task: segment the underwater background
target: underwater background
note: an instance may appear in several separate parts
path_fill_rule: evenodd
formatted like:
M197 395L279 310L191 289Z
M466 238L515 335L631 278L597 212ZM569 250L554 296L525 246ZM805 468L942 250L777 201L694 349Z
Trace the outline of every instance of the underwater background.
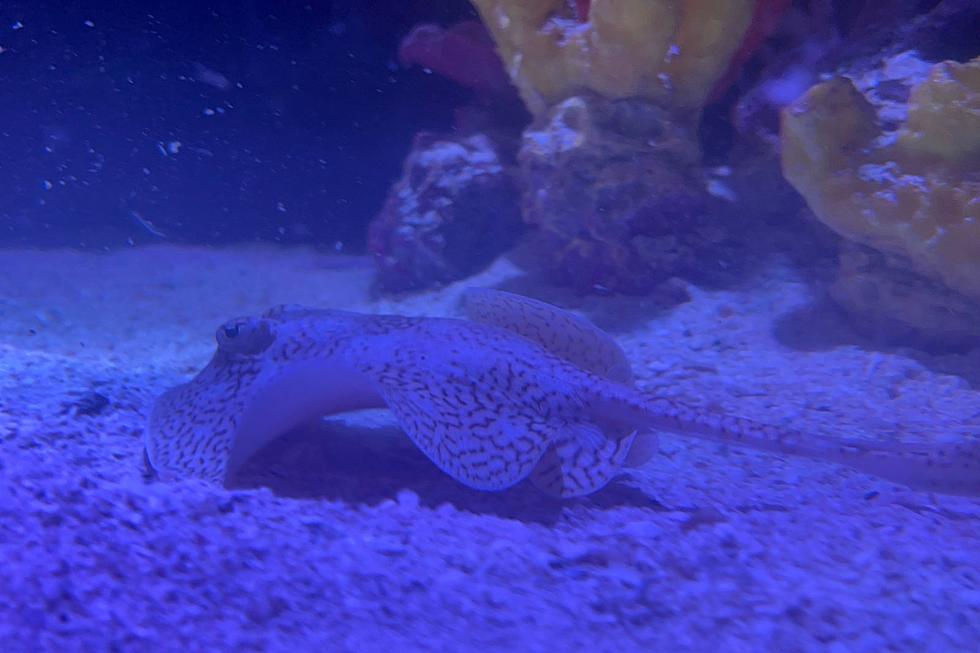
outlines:
M192 3L1 0L0 11L0 645L4 651L976 651L980 638L980 4L966 0L430 0L202 0ZM498 485L474 483L475 471L525 453L516 443L543 424L550 430L527 470ZM503 426L488 442L473 444L488 422ZM471 288L488 288L484 310L474 309ZM558 390L542 404L533 391L546 384Z

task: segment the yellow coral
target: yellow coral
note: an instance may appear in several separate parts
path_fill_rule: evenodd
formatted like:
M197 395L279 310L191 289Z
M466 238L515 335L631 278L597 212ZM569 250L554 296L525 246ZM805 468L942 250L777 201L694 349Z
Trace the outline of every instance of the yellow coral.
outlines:
M967 169L980 167L980 57L969 64L941 63L931 69L928 80L914 89L910 98L908 120L900 136L901 145L912 157L921 154L934 156L952 165L959 165Z
M503 61L529 109L537 115L555 103L586 89L611 99L638 97L653 99L671 107L700 109L743 39L755 8L756 0L592 0L587 23L571 17L568 0L472 0L494 38Z
M893 132L883 132L878 125L875 108L847 78L837 78L814 86L802 98L782 111L782 170L820 220L845 237L888 254L904 256L919 274L942 281L949 287L980 302L980 57L966 64L944 62L933 66L927 79L911 89L906 122Z

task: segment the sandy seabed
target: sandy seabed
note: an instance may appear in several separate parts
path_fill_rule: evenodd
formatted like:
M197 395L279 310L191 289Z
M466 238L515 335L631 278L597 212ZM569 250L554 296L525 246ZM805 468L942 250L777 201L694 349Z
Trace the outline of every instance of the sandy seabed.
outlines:
M250 461L239 488L229 490L191 481L163 484L143 474L141 432L154 396L193 375L211 357L214 328L228 317L257 313L279 302L407 314L454 315L461 286L400 300L372 301L370 265L307 251L256 248L213 250L161 246L105 254L0 251L0 646L4 652L52 651L975 651L980 640L980 500L918 493L847 469L664 437L660 455L590 498L559 503L524 485L502 493L481 493L462 487L427 461L382 411L326 420L317 431L287 435ZM505 259L469 283L503 287L582 310L620 339L643 389L818 433L883 439L973 437L980 429L980 355L937 356L864 347L786 266L776 263L735 289L686 288L691 300L671 307L639 299L579 299L528 281Z

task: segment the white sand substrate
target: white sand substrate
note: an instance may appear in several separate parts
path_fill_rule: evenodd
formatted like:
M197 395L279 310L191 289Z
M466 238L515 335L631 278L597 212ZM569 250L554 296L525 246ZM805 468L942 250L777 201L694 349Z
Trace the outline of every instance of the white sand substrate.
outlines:
M832 465L740 451L664 436L659 456L587 500L558 502L524 485L499 494L470 491L444 475L421 455L383 412L328 419L318 431L288 435L251 460L240 488L229 490L193 481L164 484L143 476L141 433L153 397L192 376L212 354L214 329L226 319L285 303L407 314L454 315L462 284L424 295L383 301L371 299L371 266L310 251L249 248L215 250L162 246L100 254L0 251L0 643L3 651L828 651L977 651L980 635L980 500L920 493ZM582 310L617 337L629 354L641 388L807 431L878 439L974 437L980 430L980 356L878 350L861 345L788 267L775 261L762 273L730 289L685 288L692 299L674 306L633 298L579 298L530 281L504 259L468 284L503 287ZM85 414L93 391L110 400L100 412Z

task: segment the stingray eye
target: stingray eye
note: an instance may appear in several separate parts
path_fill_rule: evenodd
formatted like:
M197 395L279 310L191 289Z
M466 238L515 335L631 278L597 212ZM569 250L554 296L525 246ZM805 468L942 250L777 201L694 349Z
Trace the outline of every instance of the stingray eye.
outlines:
M232 354L247 355L253 355L261 353L272 343L273 336L266 320L243 318L227 322L218 328L216 335L217 342L220 349Z

